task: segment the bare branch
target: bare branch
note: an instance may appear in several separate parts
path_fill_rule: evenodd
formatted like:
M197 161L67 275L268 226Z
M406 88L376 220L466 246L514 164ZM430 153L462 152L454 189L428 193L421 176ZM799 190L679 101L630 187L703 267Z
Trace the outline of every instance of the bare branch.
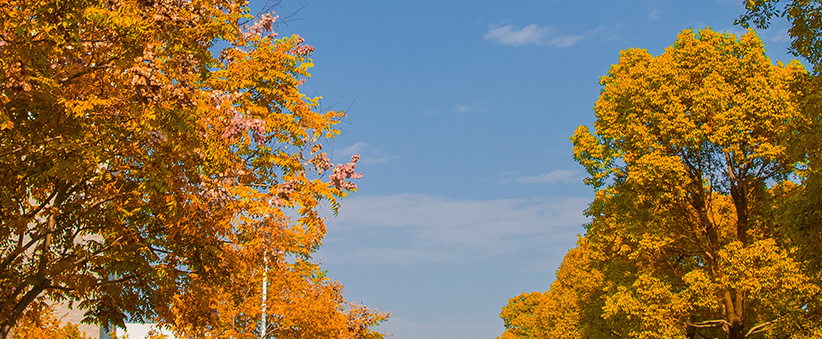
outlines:
M725 325L730 326L730 323L723 319L718 319L716 320L711 320L703 321L698 323L694 323L686 322L686 325L691 327L700 328L708 328L721 326Z
M755 334L764 332L768 331L772 329L771 325L772 325L780 321L785 317L783 316L773 320L757 325L753 327L746 333L745 338Z

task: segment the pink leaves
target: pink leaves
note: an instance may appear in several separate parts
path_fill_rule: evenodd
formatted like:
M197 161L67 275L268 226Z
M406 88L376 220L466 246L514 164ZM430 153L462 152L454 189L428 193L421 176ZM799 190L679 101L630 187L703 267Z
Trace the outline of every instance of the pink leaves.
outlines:
M253 139L259 144L265 143L265 121L261 119L251 118L245 118L237 113L226 128L221 138L232 139L243 134L248 130L251 130Z
M307 45L300 45L292 49L292 53L299 56L306 56L314 51L315 49L314 47Z
M276 38L278 34L273 31L273 24L279 17L267 13L258 18L252 26L244 25L241 30L242 38L245 42L244 43L256 41L258 44L260 39L272 39ZM304 57L314 52L315 48L309 45L305 45L305 39L295 34L293 42L294 46L288 52L299 57Z
M314 168L316 170L321 174L325 171L333 167L333 165L325 152L319 153L321 154L316 154L313 158L308 161Z
M263 14L257 22L256 26L262 27L261 28L265 31L272 31L273 29L273 23L280 17L278 16L272 16L271 14L267 13Z
M220 90L215 90L210 93L210 96L218 110L224 105L228 106L227 110L229 114L233 114L233 118L226 127L221 137L225 139L233 139L244 134L251 129L253 139L259 144L265 143L265 132L266 122L261 119L243 117L235 108L231 102L234 99L238 98L241 94L237 93L227 93Z
M250 26L246 25L244 26L245 32L243 32L243 36L245 39L249 39L253 37L258 38L262 38L264 33L268 33L264 38L272 39L276 37L278 33L272 31L273 29L273 24L278 18L278 16L273 16L270 14L266 13L256 20L254 25Z
M350 162L343 165L341 164L334 168L333 173L329 177L330 183L338 189L352 190L356 190L357 185L352 182L347 182L344 180L349 178L354 179L360 179L363 175L360 173L355 172L356 164L359 159L360 155L353 155Z
M304 45L305 39L301 37L297 36L296 44L297 42L297 46L292 49L291 53L296 55L299 56L306 56L314 51L316 49L313 47L308 45Z

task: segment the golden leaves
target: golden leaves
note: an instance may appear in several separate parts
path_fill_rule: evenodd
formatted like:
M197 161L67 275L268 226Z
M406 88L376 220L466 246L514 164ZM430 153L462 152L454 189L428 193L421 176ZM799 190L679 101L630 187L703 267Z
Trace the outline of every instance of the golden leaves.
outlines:
M334 337L377 336L368 329L387 316L345 303L339 284L331 283L309 258L325 236L325 223L317 211L323 199L336 209L347 190L332 187L323 171L333 167L329 162L312 167L310 148L340 133L334 126L344 115L343 111L317 112L320 100L303 95L299 87L309 76L311 48L298 36L276 39L243 32L237 21L248 16L244 3L224 0L68 2L56 7L52 2L21 0L0 8L0 57L4 80L0 88L0 213L4 222L16 225L5 233L5 239L24 239L2 245L0 290L18 292L0 294L0 328L8 328L19 316L14 310L33 301L24 295L76 300L87 306L95 321L121 324L124 313L176 326L177 333L223 335L229 328L237 337L254 336L256 322L260 319L261 279L268 261L269 299L289 295L280 305L272 301L268 313L273 327L300 323L290 336L311 337L317 327ZM211 46L226 45L219 59L211 54ZM270 15L262 27L270 31Z
M64 324L51 313L52 308L47 306L39 312L30 312L25 315L17 325L14 331L9 338L12 339L88 339L85 333L79 330L77 324L68 323Z
M739 40L728 34L719 34L707 29L697 35L689 30L680 34L674 46L658 57L651 57L641 50L630 50L623 53L620 60L603 79L603 93L595 108L597 113L597 134L614 140L614 145L628 153L635 149L641 152L649 148L674 156L683 148L702 148L708 143L729 149L740 161L747 162L757 158L773 159L781 157L783 149L773 144L776 135L783 133L785 124L791 116L797 114L797 107L793 104L789 89L790 81L779 75L788 69L773 66L763 53L762 45L752 31ZM752 153L743 147L755 147Z
M586 213L592 217L583 240L565 258L550 289L542 295L533 294L522 300L513 299L501 314L509 330L502 337L530 337L542 330L542 337L562 337L542 329L563 328L574 337L684 338L689 337L738 337L764 332L775 337L799 337L818 332L822 322L811 320L821 307L816 301L822 293L819 276L803 255L784 231L795 232L794 199L813 198L790 182L775 185L792 173L814 173L793 165L797 147L808 143L797 138L811 138L813 112L802 110L805 95L814 91L806 73L798 63L771 65L757 36L751 31L740 38L707 30L683 32L663 54L655 57L640 49L623 50L619 60L601 80L603 88L595 107L597 119L593 131L581 125L572 136L575 159L589 171L586 182L596 188L596 197ZM800 210L818 209L802 203ZM526 309L521 306L524 300L533 301Z

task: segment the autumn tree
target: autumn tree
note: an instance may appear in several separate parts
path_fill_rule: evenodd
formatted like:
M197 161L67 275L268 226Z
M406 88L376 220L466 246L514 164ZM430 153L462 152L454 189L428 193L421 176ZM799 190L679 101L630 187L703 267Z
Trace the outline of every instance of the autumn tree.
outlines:
M548 291L525 293L511 299L500 315L505 322L506 331L499 339L540 338L569 339L599 337L598 332L610 333L609 324L603 320L598 311L603 307L601 299L604 277L598 267L597 253L592 251L586 238L580 238L576 248L571 249L564 259L557 273L557 278Z
M11 339L88 339L85 333L79 330L77 324L63 323L53 315L51 307L45 304L44 309L31 309L20 318L13 332L10 336Z
M322 150L322 143L339 132L334 126L344 115L341 111L317 112L319 98L306 97L299 88L309 76L312 48L299 36L278 37L273 29L276 15L249 16L247 2L230 0L8 0L0 8L0 268L0 338L6 338L21 321L50 302L66 302L86 311L87 321L122 327L124 319L158 321L182 335L257 337L263 312L261 282L267 276L266 332L281 338L363 337L378 335L369 330L386 315L343 301L340 284L330 280L310 258L325 236L325 224L318 211L322 203L337 211L339 198L356 189L355 157L347 164L334 166Z
M807 90L802 93L803 124L797 127L798 138L792 143L791 152L795 160L803 164L804 168L798 173L801 183L785 190L784 194L789 197L779 206L784 220L786 234L798 245L801 255L815 263L814 268L818 273L822 268L822 262L813 259L822 256L822 118L822 98L819 94L822 87L822 25L819 20L822 15L822 4L814 1L789 1L758 0L745 2L746 12L737 19L736 23L748 27L768 28L774 18L783 17L791 23L788 33L791 37L791 52L810 61L814 67L813 88Z
M761 41L752 31L739 38L705 29L699 32L684 31L673 45L656 58L640 48L623 51L619 60L602 79L602 93L595 106L594 133L582 125L573 135L575 159L588 169L586 183L596 188L596 196L586 213L592 217L585 236L584 248L589 259L579 269L578 248L568 254L560 270L581 270L597 273L601 280L579 281L559 274L550 291L562 285L551 302L563 302L566 295L583 307L544 320L556 323L587 317L598 321L572 321L582 338L747 338L757 335L768 338L802 338L822 335L820 276L811 272L812 262L797 255L792 238L785 236L785 219L779 213L793 182L786 180L801 170L791 153L791 145L805 136L797 135L805 121L801 97L812 85L807 72L797 63L773 65L764 53ZM584 292L587 287L603 293Z
M819 20L822 16L822 4L816 1L796 0L747 0L743 2L747 13L741 15L736 19L735 23L747 28L751 26L764 29L769 27L774 17L782 17L788 20L791 26L788 32L791 37L791 52L798 56L804 57L813 64L816 71L820 71L819 67L822 62L822 25Z

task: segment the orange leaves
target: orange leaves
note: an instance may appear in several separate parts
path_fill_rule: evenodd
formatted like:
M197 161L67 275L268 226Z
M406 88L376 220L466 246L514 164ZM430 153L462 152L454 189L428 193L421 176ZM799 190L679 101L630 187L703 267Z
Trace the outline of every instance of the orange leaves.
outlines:
M223 335L229 327L237 337L253 337L260 315L260 278L268 260L273 294L303 296L294 308L280 308L314 322L303 325L294 335L307 337L318 324L335 333L364 325L361 335L373 335L367 328L385 318L362 308L347 308L338 286L327 282L316 265L307 261L325 236L325 223L317 211L323 199L335 209L354 183L332 188L329 159L312 160L320 143L340 132L334 127L345 114L339 111L317 112L319 98L306 97L298 88L309 76L311 48L298 36L276 39L270 15L262 16L249 28L240 27L239 20L249 17L244 3L227 0L177 1L95 1L55 3L21 0L0 8L0 78L0 182L0 220L14 226L3 233L4 239L19 239L0 244L0 338L4 337L26 307L41 298L70 299L82 304L94 322L121 324L125 314L177 326L178 333ZM212 55L211 46L226 46L219 57ZM272 326L277 325L277 314L271 314Z
M55 316L51 314L51 307L46 307L40 312L31 312L25 315L21 320L10 337L10 339L87 339L86 333L79 331L77 324L62 324Z

